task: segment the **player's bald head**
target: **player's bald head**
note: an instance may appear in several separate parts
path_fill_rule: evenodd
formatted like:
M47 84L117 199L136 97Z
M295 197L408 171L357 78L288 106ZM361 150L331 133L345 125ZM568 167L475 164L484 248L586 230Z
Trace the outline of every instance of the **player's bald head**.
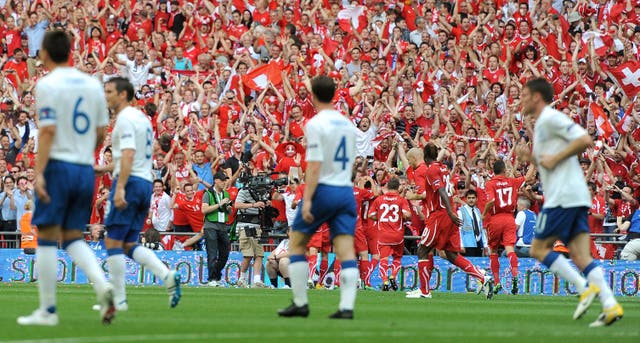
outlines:
M418 162L422 161L424 158L424 154L422 150L420 148L414 147L415 148L411 148L407 153L407 157L410 157L414 159Z

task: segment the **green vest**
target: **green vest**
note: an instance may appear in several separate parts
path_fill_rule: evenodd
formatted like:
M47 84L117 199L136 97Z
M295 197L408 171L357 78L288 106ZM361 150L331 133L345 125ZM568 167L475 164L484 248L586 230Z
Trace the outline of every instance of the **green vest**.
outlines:
M222 223L226 223L228 219L229 214L222 211L218 210L208 213L205 217L206 220L213 223L221 222ZM209 205L217 205L219 202L216 195L215 197L207 188L206 193L209 197ZM223 191L223 198L230 199L230 195L227 191Z

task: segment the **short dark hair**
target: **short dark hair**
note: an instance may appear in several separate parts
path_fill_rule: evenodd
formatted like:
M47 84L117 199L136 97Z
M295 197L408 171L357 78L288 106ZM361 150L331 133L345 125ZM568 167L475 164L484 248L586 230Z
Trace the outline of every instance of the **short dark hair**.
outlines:
M505 171L506 167L504 160L498 159L494 162L493 167L494 174L501 174Z
M164 187L164 183L162 179L156 179L153 181L153 185L156 185L154 184L158 183Z
M531 93L536 93L540 94L542 98L545 103L549 104L553 102L554 90L553 86L544 78L538 78L530 80L526 83L525 87L529 89Z
M332 78L324 75L319 76L311 80L311 85L312 91L317 100L322 103L331 103L334 97L335 91L335 84Z
M475 196L477 199L477 192L475 190L471 189L467 190L467 191L465 195L465 197L467 197L471 195Z
M47 52L51 60L55 63L63 63L68 61L71 49L71 41L69 36L64 31L55 30L46 32L42 42L42 49Z
M127 94L127 101L131 101L134 97L135 93L134 88L130 81L128 79L121 77L110 78L106 83L106 84L110 84L109 83L113 84L118 94L122 92L126 92Z
M398 190L400 185L400 181L399 178L395 177L392 177L387 183L387 188L390 190Z
M424 148L424 155L425 159L432 161L433 161L437 160L438 152L438 148L435 144L431 143L428 143Z

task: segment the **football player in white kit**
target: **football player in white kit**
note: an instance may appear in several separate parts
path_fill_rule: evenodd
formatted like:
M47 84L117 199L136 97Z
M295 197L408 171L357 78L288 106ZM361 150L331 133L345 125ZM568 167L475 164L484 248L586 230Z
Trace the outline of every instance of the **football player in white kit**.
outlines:
M125 288L125 280L126 264L124 254L142 265L163 281L169 295L169 304L171 308L176 307L181 299L180 276L175 270L169 270L159 259L152 250L137 244L140 232L148 215L152 193L153 176L152 171L153 133L151 123L145 114L129 105L134 96L134 87L126 78L116 77L106 82L104 87L108 106L117 116L112 135L113 166L114 180L110 196L111 207L105 222L107 229L106 245L108 257L109 274L114 287L114 299L117 310L128 310Z
M94 151L104 138L109 119L102 86L99 81L67 65L72 42L65 32L56 30L45 33L40 54L41 59L50 73L36 84L36 106L40 120L38 147L35 169L36 176L35 189L37 195L32 223L39 228L38 243L36 250L40 307L31 314L17 319L19 325L57 325L59 320L56 310L57 252L58 241L62 239L63 247L92 283L101 306L100 316L103 323L108 324L114 318L113 286L107 282L104 273L93 252L84 240L83 232L90 219L94 185Z
M335 85L332 79L326 76L320 76L311 80L312 100L319 113L306 124L305 131L307 142L307 167L305 179L306 187L303 198L293 223L289 250L290 256L289 269L294 302L288 307L279 311L279 315L285 317L307 317L309 313L307 301L307 282L309 269L305 254L306 246L313 233L325 222L329 224L332 241L337 258L341 262L340 289L340 302L338 310L329 318L338 319L353 319L353 311L356 294L356 286L359 275L355 255L353 238L356 222L356 205L353 193L352 168L356 155L356 127L342 114L334 109L332 102L335 91Z
M575 285L579 295L579 303L572 319L578 319L584 315L594 299L598 295L603 308L602 314L589 326L596 327L612 324L623 316L623 309L617 302L608 283L605 279L603 270L590 254L590 239L587 215L591 205L591 197L578 160L577 156L593 143L587 131L562 113L549 106L553 99L554 90L551 84L543 78L530 80L522 90L523 113L534 116L535 121L533 143L533 154L523 149L518 150L518 156L537 163L545 195L544 205L538 219L530 252L532 256L544 264L552 271ZM574 269L564 256L552 250L555 240L560 240L569 247L571 259L583 275Z

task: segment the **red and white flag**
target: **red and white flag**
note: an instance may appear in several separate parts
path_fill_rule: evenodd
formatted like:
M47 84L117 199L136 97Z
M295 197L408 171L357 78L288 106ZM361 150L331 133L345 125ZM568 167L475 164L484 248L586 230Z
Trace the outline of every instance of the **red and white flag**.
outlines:
M352 33L354 27L358 32L363 30L367 26L366 7L364 6L349 6L344 9L340 11L337 16L339 26L343 30L348 33Z
M605 56L613 43L613 39L609 35L605 33L601 33L593 31L588 31L582 34L582 40L585 45L586 46L590 38L593 38L594 49L599 56Z
M384 128L379 130L377 135L372 141L373 146L376 147L384 140L391 137L398 137L401 141L403 140L396 131Z
M270 81L275 86L282 84L282 78L281 71L283 71L277 62L272 61L270 62L259 66L251 70L245 75L242 78L243 84L249 88L258 91L264 90ZM291 67L287 67L283 70L286 70Z
M613 68L608 71L609 76L620 86L628 98L632 98L637 95L640 91L640 62L634 62L630 61L625 63L624 63L617 67Z
M599 135L603 136L605 139L609 139L614 133L614 129L602 107L593 101L590 105L590 108L594 116L594 119Z
M582 42L586 47L589 38L593 38L593 47L596 51L599 56L605 56L613 44L613 40L609 34L592 31L588 31L582 34Z
M635 101L632 101L631 103L626 110L623 116L616 126L617 131L621 134L627 134L634 130L636 128L631 126L632 124L632 113L634 109L634 105Z

